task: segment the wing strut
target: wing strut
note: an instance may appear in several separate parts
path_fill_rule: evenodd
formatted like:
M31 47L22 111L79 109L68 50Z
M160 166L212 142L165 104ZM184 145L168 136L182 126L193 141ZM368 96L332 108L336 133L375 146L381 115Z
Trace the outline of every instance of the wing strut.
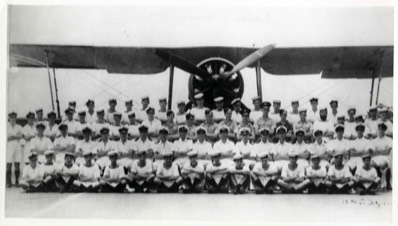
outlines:
M61 118L60 110L60 106L58 96L58 91L56 77L55 69L53 66L53 76L54 82L55 94L56 98L57 110L58 118Z
M258 59L257 64L255 68L256 70L256 74L257 90L257 94L261 99L262 101L262 87L261 70L261 65L259 60Z
M174 71L174 66L172 65L170 65L169 82L168 100L168 108L170 111L172 107L172 103L173 87Z

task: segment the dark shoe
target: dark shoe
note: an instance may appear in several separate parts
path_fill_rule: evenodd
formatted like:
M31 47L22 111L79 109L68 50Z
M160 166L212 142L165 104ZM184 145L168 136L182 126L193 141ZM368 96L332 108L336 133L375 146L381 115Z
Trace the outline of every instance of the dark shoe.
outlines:
M375 195L376 193L376 192L372 190L373 191L368 191L367 194L371 195Z
M260 190L256 190L255 193L258 194L264 194L264 191Z
M12 184L11 183L7 183L6 186L8 188L12 187Z
M359 193L361 196L364 195L368 194L364 191L360 191Z
M274 191L272 190L265 190L265 192L263 193L268 194L274 194Z

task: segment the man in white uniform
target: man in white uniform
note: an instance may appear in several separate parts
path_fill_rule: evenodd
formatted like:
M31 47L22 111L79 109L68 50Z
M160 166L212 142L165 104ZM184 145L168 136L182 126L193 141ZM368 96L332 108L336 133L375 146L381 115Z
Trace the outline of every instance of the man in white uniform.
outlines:
M179 191L179 188L183 180L183 179L179 174L179 172L177 164L172 162L173 157L171 152L166 152L168 153L163 154L164 162L157 167L156 176L154 180L154 182L158 189L158 193L174 193Z
M212 162L212 163L207 165L206 170L206 183L208 191L208 193L229 193L228 187L229 185L229 169L230 165L228 165L220 161L221 157L221 153L217 151L216 151L211 154Z
M10 112L8 115L8 119L9 123L7 125L7 138L6 161L7 165L6 172L6 186L11 188L12 184L11 182L12 172L12 164L14 163L15 186L19 187L20 165L21 160L22 162L22 157L23 151L19 141L23 138L22 127L16 123L17 113L15 112Z
M74 153L75 151L76 146L76 142L74 138L70 136L68 136L68 127L66 124L62 123L59 125L59 129L61 132L61 136L55 139L54 143L55 159L56 163L59 165L63 163L65 156L65 152L69 152Z
M269 157L268 153L263 152L259 156L260 162L257 162L253 169L251 173L251 177L253 182L256 193L257 194L261 194L265 193L268 194L272 194L276 185L278 176L278 170L274 163L269 161L268 159Z
M216 123L220 123L221 121L225 119L224 110L224 98L222 97L216 97L214 100L216 107L216 109L212 110L213 115L213 119Z
M186 155L188 155L189 161L185 162L184 166L183 166L181 171L181 175L183 179L182 187L182 191L185 193L200 193L203 189L205 183L204 174L204 167L203 163L199 162L198 161L198 152L196 151L191 151Z
M21 180L20 183L23 189L27 192L35 192L42 191L43 185L42 187L44 177L44 173L43 168L41 164L38 164L38 157L36 152L31 152L28 157L30 162L30 164L24 167Z
M245 193L248 189L250 182L250 171L249 166L244 164L243 161L243 156L239 154L240 155L235 155L233 158L235 164L234 165L230 167L229 171L230 179L230 188L233 192L235 194L241 194Z
M203 103L204 105L203 93L199 93L194 96L196 103L196 107L194 107L192 108L190 113L193 115L194 115L195 121L195 125L199 125L203 123L205 120L205 111L209 109L205 107L204 107Z

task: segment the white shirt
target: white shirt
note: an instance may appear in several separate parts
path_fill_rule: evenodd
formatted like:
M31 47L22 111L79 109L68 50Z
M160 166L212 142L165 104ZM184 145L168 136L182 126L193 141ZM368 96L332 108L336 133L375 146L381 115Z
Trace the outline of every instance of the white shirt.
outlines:
M74 138L70 136L64 136L66 137L61 136L59 137L57 137L54 141L54 147L58 146L58 145L62 148L66 148L76 144L76 142Z
M113 125L110 127L110 131L109 135L112 136L120 137L119 129L122 128L122 125L119 126Z
M167 153L173 153L171 152L176 150L176 149L173 143L167 141L164 143L163 144L160 140L158 143L154 144L153 149L154 153L156 153L156 151L159 155L163 155Z
M97 116L95 110L92 115L88 112L88 109L86 112L86 121L91 125L95 123L97 119Z
M96 142L97 154L99 154L101 152L103 156L106 156L112 149L116 149L116 142L109 140L107 142L101 141Z
M97 165L93 165L90 167L86 167L85 164L81 164L79 168L79 178L82 179L88 180L88 182L97 182L100 177L100 170L98 166Z
M178 139L178 140L174 142L174 144L176 152L181 153L179 154L184 153L186 155L191 149L192 151L193 145L193 144L192 140L185 139L183 142L181 138Z
M306 173L307 177L325 178L326 178L327 174L327 172L326 168L321 166L319 169L314 169L313 167L309 167L306 169Z
M369 129L369 133L373 135L377 134L378 132L378 125L380 122L380 120L379 119L373 120L370 118L368 119L366 119L364 123L367 128Z
M291 147L290 151L298 153L299 158L305 158L309 156L306 154L308 154L310 149L310 145L309 145L304 142L303 141L300 145L297 141L294 145L291 145Z
M336 169L334 164L330 166L328 170L328 176L333 177L337 178L335 179L349 178L353 178L353 176L350 171L349 167L346 164L342 169L338 170Z
M332 155L337 152L340 153L344 153L342 154L347 155L349 150L351 146L350 143L350 141L343 138L344 139L338 140L340 139L336 139L329 141L327 145L328 149L328 153L331 155Z
M289 143L287 143L286 141L282 144L279 142L273 146L272 152L274 161L281 160L289 160L289 156L288 156L290 149L292 145Z
M235 111L232 111L232 114L231 119L235 122L239 124L240 122L241 124L242 118L242 117L240 113L236 113Z
M100 130L105 127L108 128L110 128L111 127L109 123L100 123L96 122L92 124L92 128L93 132L97 135L100 134Z
M168 169L165 168L163 164L160 164L157 169L156 174L157 175L161 175L171 177L177 177L179 176L178 165L174 163L172 163L171 167Z
M133 148L135 152L142 151L148 151L149 149L153 149L153 145L154 145L152 141L150 141L147 137L145 141L143 141L140 137L138 140L137 139L133 145L134 148Z
M282 177L290 179L295 178L300 178L305 177L305 171L303 167L299 165L297 165L296 169L292 170L288 167L288 164L287 164L282 167L282 171L281 175Z
M159 119L159 120L165 122L163 121L167 121L167 111L164 112L158 111L156 113L156 118Z
M129 136L138 137L139 135L139 126L141 125L129 125L128 128L128 133L131 135Z
M332 122L328 120L326 121L322 121L318 120L320 121L315 121L313 127L313 131L320 130L324 133L322 134L324 134L328 132L334 132L334 126Z
M392 153L386 153L386 149L387 150L392 148L392 138L385 136L382 138L378 137L374 139L373 140L372 142L374 146L374 153L373 153L375 156L380 155L389 155Z
M256 122L259 118L263 116L263 112L260 110L255 110L253 109L250 114L250 117L251 121Z
M45 154L43 153L47 150L54 150L53 145L50 139L46 137L42 137L41 140L37 135L36 137L31 139L30 146L30 150L35 149L38 153L39 154Z
M44 175L52 175L56 173L57 169L56 165L52 164L54 165L48 165L44 164L42 165L43 169Z
M66 120L64 123L68 126L68 133L75 133L77 132L79 128L79 124L81 123L78 122L73 120L71 121Z
M22 127L20 125L16 124L13 126L12 127L10 123L7 123L7 132L8 136L16 136L20 134L21 136L22 134ZM20 143L19 142L18 140L15 140L11 141L8 142Z
M207 156L212 152L212 148L213 149L211 144L205 140L204 140L202 144L198 139L193 145L192 148L193 151L197 151L198 153L198 157L201 156Z
M245 145L243 141L241 141L236 144L236 151L241 154L241 155L246 156L246 155L251 156L252 151L254 147L250 142L249 140Z
M313 123L320 120L319 110L318 110L314 112L312 109L313 108L309 108L307 111L307 120Z
M344 125L345 125L344 134L346 136L352 136L357 137L357 133L355 128L357 125L357 123L355 121L351 122L346 121Z
M132 173L140 176L147 177L151 175L153 170L152 162L147 160L146 161L146 165L143 167L139 167L138 164L139 161L135 161L132 166L131 170L131 174Z
M316 141L314 143L310 145L310 151L311 155L318 154L322 160L328 160L329 158L328 146L327 145L324 141L320 144Z
M195 107L191 109L191 114L195 116L195 120L197 120L204 121L205 119L205 111L209 108L206 108L204 107L200 109L196 107Z
M35 136L37 135L37 131L34 123L32 126L31 126L27 124L22 128L22 131L21 131L24 136L27 137Z
M119 165L115 168L110 168L110 166L106 166L104 171L103 178L114 180L116 179L120 179L124 177L125 176L124 169L121 165Z
M79 167L75 164L71 164L73 165L69 168L64 165L66 164L62 164L57 168L57 172L62 173L74 174L78 174L79 172Z
M153 121L149 121L148 119L143 121L142 124L143 125L147 126L148 128L148 133L155 133L157 134L159 130L162 126L162 124L160 120L155 118Z
M253 145L253 150L251 154L251 157L256 157L257 159L259 155L265 152L265 153L269 154L268 155L272 153L273 147L274 144L268 141L265 144L261 139L260 142Z
M300 117L299 113L291 113L293 112L289 113L287 120L293 125L299 122L300 121Z
M185 113L181 115L180 116L177 112L177 114L175 114L175 120L177 124L182 125L180 124L185 124L186 122L186 113Z
M188 171L190 173L187 173L189 177L194 178L194 177L199 175L203 175L204 171L204 167L203 163L199 162L196 163L198 164L194 167L193 168L190 161L188 161L184 164L183 169L184 171Z
M276 165L272 162L268 162L269 166L267 170L264 169L262 165L262 162L257 162L253 168L252 172L257 172L262 174L266 173L270 174L277 175L278 171L278 169Z
M123 143L120 139L120 141L116 142L116 148L118 151L120 153L124 155L129 154L127 155L132 156L132 151L134 148L134 142L129 140L127 140Z
M237 152L236 149L236 147L234 143L227 139L225 143L220 140L215 143L213 147L213 152L216 152L219 151L223 157L225 155L228 153Z
M370 149L374 150L375 149L374 145L372 141L368 139L366 139L362 137L363 138L358 138L350 142L351 146L351 153L351 157L356 156L362 156L360 155L366 152Z
M220 121L225 119L225 115L223 110L219 111L217 109L213 109L215 110L212 110L213 116L213 120L220 120Z
M59 132L58 126L59 125L55 124L51 127L47 123L47 125L44 132L44 136L51 137L55 137L60 135L60 130ZM68 126L68 132L70 132L69 125Z
M24 167L22 175L22 180L42 180L44 176L44 173L42 165L37 163L36 168L35 166L34 170L30 164Z
M90 152L94 154L98 153L97 152L96 144L94 142L90 141L86 142L85 140L82 140L77 142L76 153L78 156L82 156L82 154L86 152Z
M280 114L278 113L273 113L273 112L269 114L269 117L276 123L281 121Z

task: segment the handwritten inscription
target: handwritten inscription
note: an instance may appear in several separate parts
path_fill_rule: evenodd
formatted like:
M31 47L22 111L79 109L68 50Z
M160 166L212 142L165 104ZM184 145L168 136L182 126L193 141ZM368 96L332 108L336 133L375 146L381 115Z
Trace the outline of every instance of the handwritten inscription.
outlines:
M381 201L369 199L363 198L359 199L345 199L341 202L345 205L351 205L368 206L375 206L380 208L381 207L387 206L391 206L391 201L385 200Z

